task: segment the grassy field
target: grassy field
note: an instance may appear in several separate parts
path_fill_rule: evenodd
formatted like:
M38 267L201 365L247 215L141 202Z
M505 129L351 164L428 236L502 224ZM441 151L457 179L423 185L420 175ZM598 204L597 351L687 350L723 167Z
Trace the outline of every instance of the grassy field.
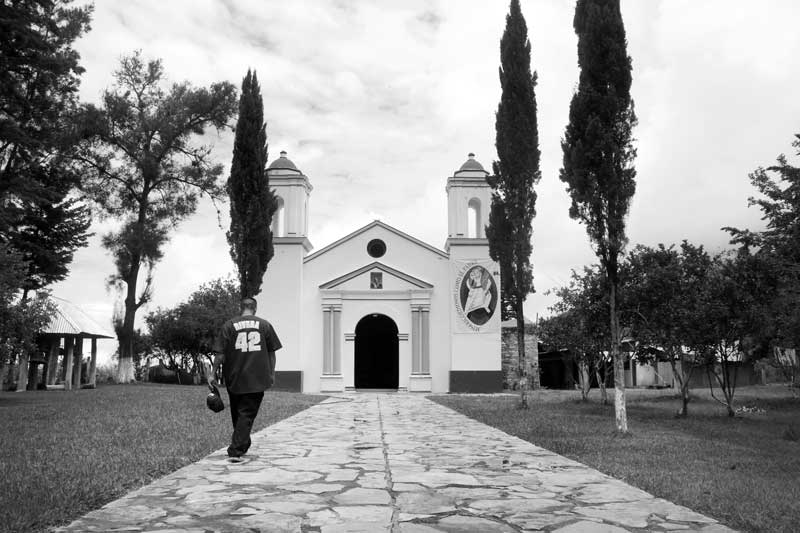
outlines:
M0 393L0 531L44 531L50 526L66 523L134 489L190 463L228 444L231 430L229 410L214 414L205 407L206 387L148 384L102 386L95 390ZM300 411L320 401L323 397L267 391L254 428L258 430Z
M734 418L726 417L725 408L709 398L707 391L698 391L689 406L689 419L674 418L680 402L668 391L630 390L627 401L629 434L621 437L615 430L613 405L601 406L598 391L593 390L589 402L581 402L577 391L535 391L528 411L517 410L518 396L433 396L434 400L475 419L552 451L579 461L649 492L713 517L731 527L745 531L798 531L800 522L800 400L793 399L784 386L745 387L737 392L737 405L748 409Z

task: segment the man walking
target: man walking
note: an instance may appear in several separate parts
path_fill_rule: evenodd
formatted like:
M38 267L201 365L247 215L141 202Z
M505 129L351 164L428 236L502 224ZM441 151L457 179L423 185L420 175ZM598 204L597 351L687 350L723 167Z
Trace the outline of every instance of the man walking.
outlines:
M215 341L214 350L217 354L213 363L214 375L218 377L220 368L228 392L233 428L231 443L227 451L229 457L238 458L245 454L251 445L250 435L253 423L262 402L265 390L269 389L274 383L276 352L282 346L271 324L267 321L255 315L257 306L256 301L252 298L244 298L241 302L241 315L227 321L222 327Z

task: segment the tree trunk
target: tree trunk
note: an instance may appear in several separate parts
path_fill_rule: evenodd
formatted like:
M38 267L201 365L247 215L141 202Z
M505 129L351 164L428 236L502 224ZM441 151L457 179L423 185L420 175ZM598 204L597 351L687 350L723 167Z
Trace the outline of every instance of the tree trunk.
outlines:
M721 366L721 368L723 375L723 392L726 403L727 413L729 417L735 417L735 410L733 404L735 390L736 372L737 367L734 367L734 373L733 380L731 380L730 371L730 366L727 357Z
M681 349L679 359L680 365L680 369L678 372L673 356L671 356L670 362L673 368L673 373L677 378L680 386L680 390L682 405L681 409L678 413L678 416L684 417L688 417L688 405L691 399L689 384L693 370L691 365L687 371L682 350Z
M602 362L595 366L595 373L599 388L600 388L601 400L602 405L609 405L608 396L606 384L606 376L607 376L605 360L601 359Z
M522 302L522 298L517 298L516 309L518 360L520 368L520 408L525 409L529 408L528 396L529 382L528 363L525 351L525 340L524 319Z
M688 380L685 375L683 370L682 357L681 358L681 369L678 370L673 353L670 353L670 364L672 368L674 378L673 379L678 381L681 396L682 406L677 413L677 416L682 417L688 417L688 405L689 401L688 390Z
M578 363L579 371L579 385L581 393L581 397L582 401L587 401L590 387L590 379L588 365L585 359L580 359Z
M619 319L617 311L616 295L617 287L616 275L613 276L609 275L609 295L611 338L611 353L614 366L615 402L615 417L617 430L623 433L628 432L625 392L624 357L620 350L620 336Z
M119 346L119 357L117 371L117 383L125 384L135 381L133 361L133 345L135 314L138 308L136 300L136 294L138 275L140 268L140 260L137 254L132 260L131 269L125 280L127 290L125 301L125 313L123 319L122 327L118 334Z

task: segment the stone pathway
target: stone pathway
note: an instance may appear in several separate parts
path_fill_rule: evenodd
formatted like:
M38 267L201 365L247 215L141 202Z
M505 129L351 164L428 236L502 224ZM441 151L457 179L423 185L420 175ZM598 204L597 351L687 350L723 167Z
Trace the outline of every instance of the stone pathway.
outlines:
M497 533L528 531L607 533L634 531L732 531L710 518L651 495L597 471L475 421L415 394L353 394L336 396L255 434L246 462L229 464L224 449L123 497L57 531L259 532L380 532L409 533L466 532Z

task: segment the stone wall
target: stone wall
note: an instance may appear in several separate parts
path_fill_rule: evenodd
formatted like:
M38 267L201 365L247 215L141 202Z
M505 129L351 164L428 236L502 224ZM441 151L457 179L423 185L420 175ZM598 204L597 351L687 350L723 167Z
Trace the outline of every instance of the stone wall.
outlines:
M516 325L511 325L514 321L505 321L502 326L501 345L502 370L503 378L503 388L507 390L517 390L519 379L518 351L517 330ZM531 388L536 389L540 388L539 375L538 346L538 340L533 330L533 323L525 323L525 351Z

